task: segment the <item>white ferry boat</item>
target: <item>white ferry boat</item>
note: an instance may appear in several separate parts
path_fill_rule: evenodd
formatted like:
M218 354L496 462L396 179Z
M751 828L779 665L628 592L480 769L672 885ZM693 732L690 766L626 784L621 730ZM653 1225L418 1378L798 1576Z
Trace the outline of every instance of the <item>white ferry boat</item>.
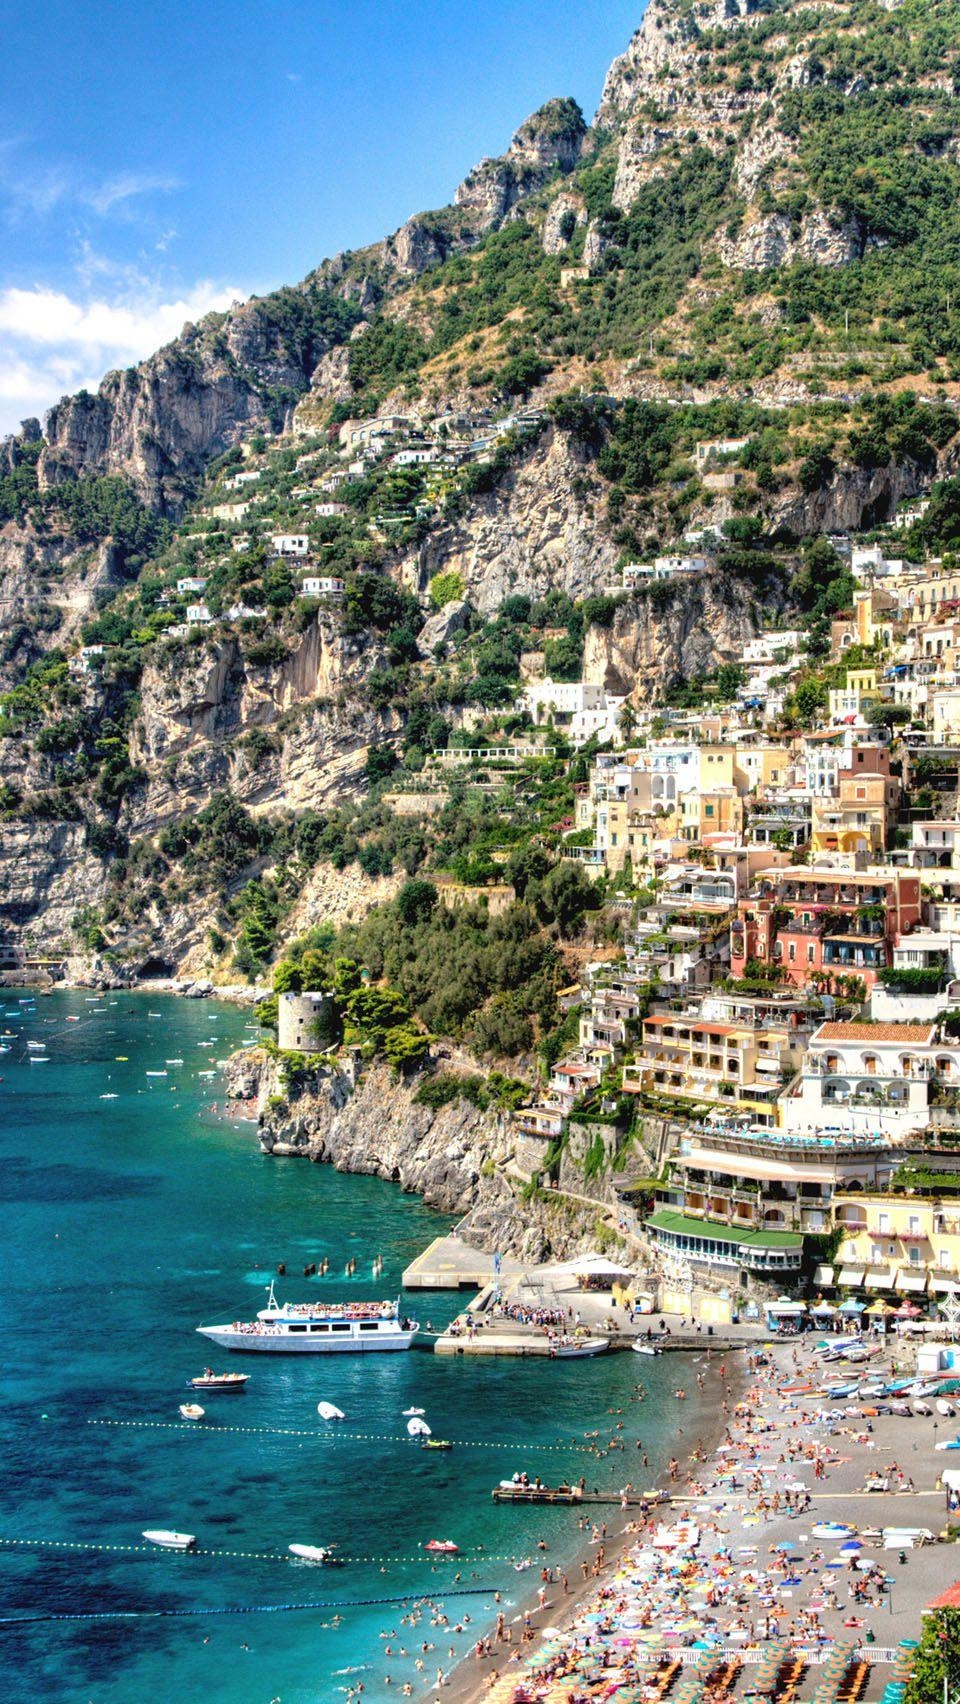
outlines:
M299 1303L278 1304L271 1284L266 1308L259 1311L255 1321L199 1327L198 1332L225 1349L250 1352L317 1353L402 1350L409 1349L419 1329L418 1322L401 1316L399 1302Z

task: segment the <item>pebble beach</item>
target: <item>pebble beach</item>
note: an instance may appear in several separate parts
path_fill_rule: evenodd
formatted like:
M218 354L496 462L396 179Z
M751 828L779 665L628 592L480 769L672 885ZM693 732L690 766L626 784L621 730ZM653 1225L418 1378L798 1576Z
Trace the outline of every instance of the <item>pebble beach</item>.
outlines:
M586 1580L570 1581L568 1593L553 1579L498 1637L478 1641L474 1654L438 1690L461 1704L487 1699L497 1704L587 1704L587 1700L682 1700L682 1704L727 1704L762 1693L789 1704L794 1700L880 1699L904 1678L924 1607L960 1574L960 1553L938 1539L949 1520L939 1474L954 1458L934 1446L955 1435L958 1423L942 1417L868 1412L877 1405L832 1403L821 1394L828 1377L811 1340L795 1339L748 1351L738 1370L717 1381L720 1435L708 1451L697 1451L665 1486L670 1499L650 1509L642 1522L619 1514L602 1551L594 1537ZM880 1375L912 1368L913 1351L889 1344L880 1346L870 1369ZM886 1543L893 1529L922 1529L931 1541Z

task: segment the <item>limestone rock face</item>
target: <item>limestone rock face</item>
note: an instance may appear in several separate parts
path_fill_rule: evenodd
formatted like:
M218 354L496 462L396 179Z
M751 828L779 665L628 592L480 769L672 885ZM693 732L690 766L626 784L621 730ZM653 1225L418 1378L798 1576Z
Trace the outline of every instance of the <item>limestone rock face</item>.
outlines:
M591 627L586 636L583 679L615 693L628 695L638 703L647 703L676 677L693 678L714 669L721 662L738 658L744 642L755 634L748 595L738 595L720 575L706 575L679 587L667 607L652 606L646 597L630 601L619 609L610 628Z
M122 475L134 486L144 503L162 513L177 516L206 462L248 434L276 423L263 396L264 389L304 392L318 356L304 328L287 329L259 301L251 301L225 316L211 315L198 326L187 326L179 338L139 366L108 374L94 397L84 392L60 402L45 417L46 444L38 470L42 487L50 487L68 479L106 474Z
M739 232L732 238L722 231L717 242L724 264L743 270L774 268L798 260L808 260L820 265L835 267L847 264L862 254L862 244L855 226L850 223L837 227L820 208L803 217L799 232L795 234L788 216L777 213L747 218Z
M457 187L454 203L470 216L471 226L478 236L499 227L519 202L541 187L555 170L568 173L579 159L586 129L580 108L572 100L554 100L545 104L518 129L505 156L483 159Z
M579 196L562 191L551 203L544 222L542 237L542 245L545 253L552 255L562 253L568 246L573 229L583 224L586 219L586 210Z
M599 485L591 487L588 461L572 439L548 429L531 453L496 491L476 499L464 517L439 528L401 564L401 576L410 587L423 593L434 574L448 569L460 572L468 598L482 615L491 616L507 596L518 591L538 598L553 586L576 598L605 584L618 555L614 544L595 524Z
M430 226L423 219L413 218L408 221L390 238L383 244L383 259L385 264L404 276L416 277L425 270L440 263L446 256L448 245L438 230Z

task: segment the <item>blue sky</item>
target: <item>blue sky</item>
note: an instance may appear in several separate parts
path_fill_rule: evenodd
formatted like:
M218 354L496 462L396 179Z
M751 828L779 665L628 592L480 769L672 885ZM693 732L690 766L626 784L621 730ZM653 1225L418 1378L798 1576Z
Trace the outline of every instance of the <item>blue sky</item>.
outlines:
M573 94L592 118L608 63L627 43L642 14L642 0L604 0L584 7L531 0L253 0L168 0L149 6L133 0L35 0L7 12L0 65L0 434L82 384L92 389L106 370L144 356L208 308L300 278L329 253L378 239L417 211L445 204L466 172L482 155L502 152L518 124L548 97Z

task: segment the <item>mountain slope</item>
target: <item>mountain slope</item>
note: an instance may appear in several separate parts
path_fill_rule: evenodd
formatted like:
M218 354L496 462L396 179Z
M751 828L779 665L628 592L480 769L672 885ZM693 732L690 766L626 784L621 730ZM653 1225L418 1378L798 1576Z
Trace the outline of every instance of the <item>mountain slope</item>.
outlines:
M651 0L640 29L609 71L596 121L588 129L575 101L550 101L521 126L504 156L478 164L445 208L417 216L381 243L325 261L303 283L206 319L145 362L58 406L0 449L0 684L8 689L0 709L0 920L53 941L107 942L122 962L224 962L241 935L274 940L285 916L305 917L331 870L351 866L358 911L369 884L469 856L451 824L404 826L379 797L391 772L411 789L433 750L486 714L493 732L509 730L522 667L587 672L646 704L731 661L761 621L790 613L813 623L816 644L848 586L830 553L798 574L801 541L826 530L868 530L958 462L960 234L960 3ZM678 597L608 593L621 568L704 528L723 537L717 568ZM535 833L553 848L570 801L559 778L536 810L514 797L476 831L483 848ZM343 581L343 597L308 593L269 537L306 535L314 585ZM739 441L736 470L707 472L698 445ZM379 414L404 423L364 460L364 425ZM78 640L104 652L88 671L75 656ZM203 594L210 624L191 624L186 610Z

